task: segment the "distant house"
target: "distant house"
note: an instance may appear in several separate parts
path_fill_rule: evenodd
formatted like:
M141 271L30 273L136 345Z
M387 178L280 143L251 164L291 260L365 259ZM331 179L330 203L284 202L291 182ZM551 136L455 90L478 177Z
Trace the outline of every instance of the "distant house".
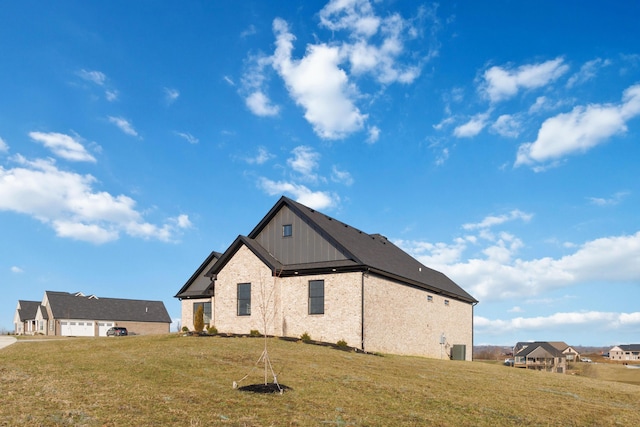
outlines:
M566 373L568 356L575 360L579 355L572 349L563 342L551 342L538 341L534 342L518 342L514 348L514 367L539 370L550 372L562 373ZM565 354L566 349L571 349Z
M202 305L206 324L215 326L220 332L245 334L254 329L274 336L299 337L306 333L314 340L335 343L343 339L350 346L373 352L419 355L437 358L472 360L473 340L473 308L478 301L444 274L426 267L379 234L368 234L283 196L247 236L239 236L224 253L212 252L200 265L175 296L181 300L183 326L192 328L194 313Z
M126 327L130 333L142 335L169 333L171 319L162 301L132 300L128 299L100 298L94 295L86 296L80 292L74 293L46 291L42 301L31 301L19 300L14 317L14 328L16 334L33 335L38 334L64 336L106 336L106 331L113 326Z
M640 344L631 344L627 345L619 345L612 348L609 352L609 359L619 361L640 361Z

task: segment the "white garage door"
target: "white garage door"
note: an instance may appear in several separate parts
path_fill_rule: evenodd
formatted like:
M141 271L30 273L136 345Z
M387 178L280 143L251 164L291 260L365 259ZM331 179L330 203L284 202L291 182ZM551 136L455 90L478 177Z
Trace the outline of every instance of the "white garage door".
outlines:
M98 323L99 329L99 336L106 336L107 330L116 325L115 324L114 322L100 322Z
M90 321L69 320L67 321L61 321L61 336L94 336L94 322Z

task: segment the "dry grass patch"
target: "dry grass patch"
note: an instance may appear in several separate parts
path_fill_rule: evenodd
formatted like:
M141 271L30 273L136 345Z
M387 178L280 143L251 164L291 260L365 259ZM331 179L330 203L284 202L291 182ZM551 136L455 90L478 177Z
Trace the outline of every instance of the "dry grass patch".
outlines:
M443 361L412 357L366 355L317 346L274 339L268 339L269 355L280 382L291 388L283 394L244 393L232 388L232 383L251 371L263 351L264 340L252 338L186 337L168 335L152 337L82 338L34 343L20 341L0 351L0 425L140 426L144 425L183 426L300 426L315 425L370 426L405 425L472 425L477 426L548 425L583 426L632 425L640 423L640 387L577 376L540 373L483 363ZM263 370L258 368L241 385L263 382Z

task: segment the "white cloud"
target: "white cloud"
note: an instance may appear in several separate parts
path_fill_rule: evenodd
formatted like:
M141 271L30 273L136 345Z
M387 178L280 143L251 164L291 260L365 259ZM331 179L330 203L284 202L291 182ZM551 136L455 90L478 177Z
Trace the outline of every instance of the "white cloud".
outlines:
M299 174L305 179L309 181L317 181L318 179L317 174L316 176L315 171L319 166L319 162L320 154L314 151L311 147L305 146L297 146L292 151L293 157L286 160L289 167Z
M481 252L485 257L476 257L463 260L463 255L470 243L478 244L482 241L458 238L451 244L440 243L436 244L421 242L399 242L405 248L423 263L446 274L458 283L465 283L466 288L473 296L482 301L530 297L541 295L552 290L581 284L602 282L637 283L640 279L640 265L637 261L640 257L640 231L635 234L607 237L589 241L577 247L573 253L556 259L549 257L527 260L515 257L516 251L523 245L519 238L506 234L496 236L480 234L481 239L485 239L490 244Z
M467 223L462 226L464 230L469 230L482 229L489 228L494 226L503 224L510 221L519 220L517 219L527 222L533 217L533 215L521 211L517 209L511 211L507 214L496 216L491 215L484 218L481 222L477 223Z
M108 121L114 124L122 131L126 134L137 137L139 136L137 132L133 127L129 121L121 117L108 116Z
M98 86L105 90L105 96L108 101L112 102L118 99L118 91L112 88L109 88L108 85L107 76L103 73L99 71L91 71L83 69L77 72L77 75L84 80L93 83Z
M165 86L164 90L165 96L165 102L169 105L173 103L177 100L180 95L180 93L177 89L167 88Z
M13 159L18 163L17 167L6 169L0 166L0 210L28 215L53 228L58 236L100 244L118 239L122 232L131 236L168 241L173 239L177 228L184 228L189 218L180 217L176 220L171 219L165 224L160 226L145 222L141 213L135 209L136 202L128 196L122 195L114 196L107 192L94 190L96 179L90 175L83 175L59 169L53 160L38 160L30 161L17 154Z
M329 46L325 44L309 45L305 55L301 60L293 60L292 55L294 37L289 31L287 23L280 19L275 19L273 25L276 36L276 50L273 56L273 66L285 82L289 93L296 103L305 109L305 117L320 137L326 139L340 139L362 128L366 117L355 105L352 98L357 95L355 86L349 83L347 75L339 66L341 60L339 48Z
M523 65L515 69L511 69L498 66L494 66L485 71L483 75L483 81L480 88L487 98L493 102L497 102L508 99L516 95L520 89L532 89L542 87L557 79L568 71L569 67L564 63L561 57L541 63Z
M628 191L621 191L617 192L608 198L604 198L590 197L587 199L593 204L599 206L610 206L619 204L626 196L630 194Z
M372 126L368 128L368 135L366 143L373 144L378 141L378 140L380 136L380 129L376 126Z
M312 191L304 185L300 185L293 183L281 181L276 182L265 178L260 178L258 182L258 186L269 195L277 195L285 193L292 195L297 201L311 208L320 210L334 207L338 204L340 200L338 196L327 192L317 191Z
M229 84L231 86L235 86L235 82L228 76L224 75L223 78L227 84Z
M420 8L415 19L405 19L396 13L379 18L368 0L335 0L328 3L320 12L320 26L335 32L347 32L346 40L340 41L336 38L328 43L317 42L308 44L303 56L299 59L293 57L293 44L295 37L284 20L277 18L272 23L277 46L271 56L250 57L248 69L243 76L241 93L252 113L262 116L275 116L279 111L278 107L273 105L267 93L267 67L272 68L283 81L291 99L304 110L304 117L312 126L316 134L323 139L342 139L363 129L368 116L360 110L356 102L365 97L357 88L356 79L365 74L372 75L379 84L386 85L396 82L407 84L413 82L420 74L422 63L437 53L433 48L426 57L420 58L415 51L406 49L405 45L409 40L419 37L424 26L421 21L427 18L437 21L434 11ZM369 130L369 142L375 142L380 131L372 126ZM404 61L405 56L410 62Z
M67 160L76 161L96 162L96 159L86 151L85 147L78 141L71 136L59 133L52 132L48 133L40 132L30 132L29 135L33 140L41 143L52 151L56 155Z
M273 105L270 100L263 92L259 91L255 91L246 97L245 101L247 106L255 115L260 116L274 116L278 115L279 111L279 107L277 105Z
M276 156L268 152L267 148L260 146L262 147L258 147L258 153L253 157L247 157L243 159L250 164L255 164L260 165L265 163Z
M90 71L83 69L77 72L79 76L85 80L92 82L99 86L104 86L107 79L105 74L99 71Z
M593 104L586 106L578 106L568 113L564 113L548 119L541 126L536 141L520 145L515 164L517 166L525 164L529 165L556 160L564 156L578 152L584 152L607 141L611 136L623 133L627 130L626 121L640 114L640 85L635 85L626 89L623 94L622 101L619 105L605 104Z
M197 144L199 143L199 139L187 132L175 132L176 135L179 136L184 139L191 144Z
M466 123L455 128L453 133L455 137L462 138L467 138L475 136L481 132L487 124L487 121L489 117L489 113L481 113L474 116Z
M10 269L11 272L15 274L23 273L24 271L23 269L17 266L12 266Z
M518 118L514 115L504 114L499 117L491 127L491 129L500 135L506 137L512 138L516 138L520 135L521 124Z
M7 152L8 152L9 148L8 144L0 137L0 153Z
M343 183L344 185L351 186L354 182L353 178L349 172L341 170L336 166L334 165L332 169L331 180L338 183Z
M614 330L623 327L636 326L640 326L640 312L624 313L589 311L580 312L561 312L552 314L548 316L524 317L518 317L506 320L499 319L491 320L481 316L474 316L474 325L477 329L477 332L490 334L494 331L502 331L507 330L515 332L542 330L555 330L568 327L597 328L604 328L608 330Z
M257 34L257 30L255 26L251 24L248 28L240 33L240 37L243 38L244 38Z
M569 89L577 85L582 84L596 77L596 75L600 68L602 68L611 65L611 61L607 59L608 60L602 60L601 57L593 60L589 61L582 65L581 69L576 73L571 76L568 80L566 85Z

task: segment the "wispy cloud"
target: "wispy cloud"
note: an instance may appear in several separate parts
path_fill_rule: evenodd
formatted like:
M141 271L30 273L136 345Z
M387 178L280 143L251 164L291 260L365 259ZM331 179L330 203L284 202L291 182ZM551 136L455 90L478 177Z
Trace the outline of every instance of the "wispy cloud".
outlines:
M266 147L258 147L258 151L256 155L252 157L245 157L244 159L247 163L252 164L262 165L271 159L275 157L274 155L270 153Z
M74 161L79 161L96 162L95 157L88 153L83 145L75 138L64 134L52 132L48 133L40 132L30 132L29 135L31 139L41 143L52 151L56 155L67 160Z
M596 59L589 61L582 65L579 71L571 76L567 81L567 87L571 88L577 85L583 84L588 81L594 79L601 68L611 65L611 61L607 59L596 58Z
M631 193L627 191L621 191L617 192L608 198L592 197L587 198L591 202L589 203L599 206L611 206L619 204L624 198Z
M510 98L514 96L522 89L532 89L542 87L557 79L568 71L569 68L561 57L556 59L534 64L528 64L520 66L516 68L497 66L492 66L484 72L482 77L483 81L480 87L481 92L492 102L499 102Z
M306 181L316 182L318 181L318 177L315 171L318 169L319 165L320 154L312 149L311 147L305 146L297 146L292 151L293 156L286 160L288 165L293 171L298 173L301 178Z
M12 266L10 269L11 272L15 274L19 274L24 272L25 271L21 268L17 266Z
M9 147L7 143L0 137L0 153L5 153L9 151Z
M199 143L199 139L187 132L175 132L176 135L182 138L191 144L197 144Z
M118 99L118 91L109 85L107 76L101 71L81 69L76 74L81 78L86 81L90 82L102 88L105 92L105 97L108 101L112 102Z
M177 89L164 87L163 89L165 97L165 101L167 105L171 105L172 104L179 98L180 94L180 93Z
M137 137L139 137L138 133L129 121L121 117L109 116L108 118L109 122L115 125L122 131L126 134Z

